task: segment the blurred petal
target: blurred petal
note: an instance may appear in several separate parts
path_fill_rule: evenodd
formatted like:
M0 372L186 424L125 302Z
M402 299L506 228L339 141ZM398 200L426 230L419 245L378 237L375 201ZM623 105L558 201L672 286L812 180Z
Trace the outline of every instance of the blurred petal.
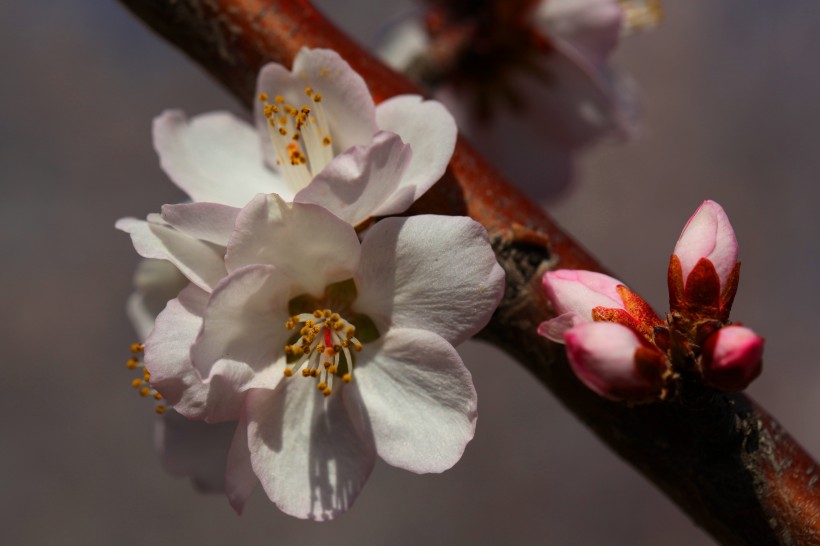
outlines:
M235 207L213 203L187 203L183 204L166 205L162 206L162 216L163 220L181 232L201 240L225 247L232 232L235 221L240 209Z

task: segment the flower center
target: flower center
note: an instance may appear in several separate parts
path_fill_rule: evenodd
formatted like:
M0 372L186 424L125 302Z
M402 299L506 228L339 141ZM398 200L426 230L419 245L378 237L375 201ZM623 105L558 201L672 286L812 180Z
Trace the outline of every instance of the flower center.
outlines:
M259 99L264 105L263 113L268 121L267 128L277 157L276 162L280 167L288 181L296 191L307 186L314 176L324 168L334 157L331 134L322 105L323 96L308 85L305 90L306 100L310 105L304 104L299 107L287 103L284 97L278 94L271 103L266 93L260 93Z
M346 383L352 381L353 365L353 356L350 348L357 352L362 349L362 343L355 337L356 327L336 313L329 309L317 309L311 313L302 313L291 317L285 324L286 328L292 330L303 324L298 332L299 336L294 343L284 346L288 362L283 374L290 378L297 370L302 369L302 377L318 378L317 388L323 395L328 396L332 393L334 378L339 377Z

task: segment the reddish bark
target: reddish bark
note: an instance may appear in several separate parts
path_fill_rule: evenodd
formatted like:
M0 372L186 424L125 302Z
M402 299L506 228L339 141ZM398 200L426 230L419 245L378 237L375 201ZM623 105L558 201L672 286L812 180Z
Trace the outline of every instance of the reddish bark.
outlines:
M812 459L795 443L773 418L744 395L723 395L694 382L684 385L677 401L632 407L604 400L581 385L568 368L563 348L538 336L535 327L552 313L540 287L541 272L550 267L603 270L591 256L485 162L466 142L460 139L446 177L415 205L411 211L470 215L487 227L499 260L507 273L507 292L498 311L482 335L514 356L547 386L607 444L647 476L695 520L723 544L820 544L820 472ZM120 0L151 27L193 57L249 107L252 101L257 70L268 60L288 65L301 46L334 48L366 79L377 101L402 93L419 92L408 80L386 68L329 23L306 0Z

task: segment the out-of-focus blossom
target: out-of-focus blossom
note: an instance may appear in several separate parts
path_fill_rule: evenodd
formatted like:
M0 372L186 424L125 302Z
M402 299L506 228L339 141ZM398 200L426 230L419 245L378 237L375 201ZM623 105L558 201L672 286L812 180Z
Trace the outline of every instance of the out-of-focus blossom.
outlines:
M403 70L435 88L435 96L447 105L457 118L460 130L507 176L537 198L554 196L570 181L573 152L605 136L623 137L635 132L639 115L634 85L609 67L608 60L621 35L632 29L641 8L636 3L616 0L555 0L473 1L456 2L429 0L425 27L414 21L399 26L381 50L385 60L395 68ZM649 19L642 18L645 28Z
M747 387L760 373L762 369L762 358L764 343L764 339L748 328L738 325L729 325L713 333L707 340L703 348L703 354L701 364L704 377L712 385L728 392L738 391Z
M240 212L224 258L227 273L210 294L192 283L158 316L155 329L145 344L145 358L153 386L186 417L215 422L240 421L227 460L226 492L238 511L258 480L271 498L284 512L303 518L329 519L349 508L368 476L377 454L392 465L416 472L440 472L455 464L474 432L476 399L470 376L453 347L486 325L503 292L503 271L497 264L483 228L468 218L423 216L384 219L370 228L360 243L352 227L318 205L286 202L275 195L258 195Z
M660 393L662 385L662 376L666 370L665 357L660 351L650 345L633 330L620 324L605 322L590 322L579 324L565 333L565 340L569 362L576 376L589 388L603 397L613 400L627 400L635 402L655 397Z

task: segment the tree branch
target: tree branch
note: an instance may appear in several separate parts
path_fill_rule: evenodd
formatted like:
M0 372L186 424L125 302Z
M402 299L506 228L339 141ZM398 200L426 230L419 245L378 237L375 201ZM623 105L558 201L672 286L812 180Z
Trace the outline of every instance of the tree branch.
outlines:
M482 336L514 356L613 449L643 473L718 540L725 544L820 544L820 473L814 461L766 412L743 394L725 395L694 385L677 401L637 406L609 402L581 385L569 369L563 348L537 336L536 325L553 314L539 283L544 270L555 267L603 271L600 265L536 206L509 184L462 139L458 143L447 175L412 208L413 213L467 214L482 223L488 230L499 261L508 274L505 298ZM274 61L288 66L301 46L334 48L364 77L377 101L402 93L419 93L407 79L391 71L351 41L304 0L121 0L130 10L199 63L249 107L253 101L256 75L263 63Z

